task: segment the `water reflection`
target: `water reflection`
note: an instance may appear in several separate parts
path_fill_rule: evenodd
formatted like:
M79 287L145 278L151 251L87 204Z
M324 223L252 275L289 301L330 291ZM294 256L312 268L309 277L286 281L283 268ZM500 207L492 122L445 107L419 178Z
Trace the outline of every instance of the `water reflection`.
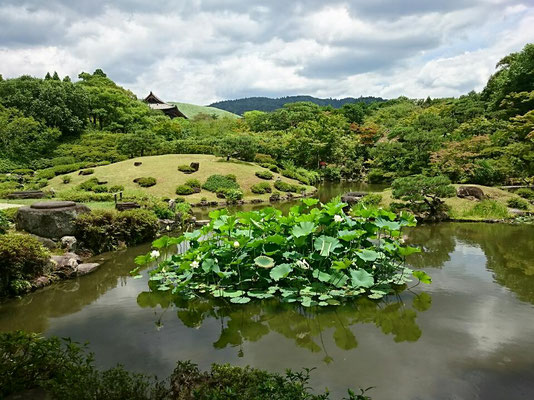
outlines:
M322 352L327 363L332 361L325 344L324 335L330 335L338 349L350 350L359 346L354 330L358 324L372 324L381 330L383 334L393 336L394 342L416 342L421 336L422 332L416 321L417 311L424 312L430 308L432 300L428 293L410 294L412 305L407 305L399 295L379 302L363 298L342 306L310 309L274 300L238 305L219 299L199 299L188 301L173 297L170 293L152 292L143 292L136 298L140 307L162 307L164 313L171 309L176 309L177 316L184 325L190 328L199 328L209 319L216 319L220 325L219 337L213 344L214 349L223 349L229 347L238 347L238 356L243 356L242 345L246 342L257 342L271 332L275 332L292 341L299 347L315 353ZM162 318L158 318L156 325L160 325Z

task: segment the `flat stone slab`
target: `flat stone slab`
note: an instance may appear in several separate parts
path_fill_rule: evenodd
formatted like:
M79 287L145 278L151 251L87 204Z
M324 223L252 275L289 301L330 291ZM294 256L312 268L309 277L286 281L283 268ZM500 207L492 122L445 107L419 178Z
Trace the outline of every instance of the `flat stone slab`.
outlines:
M83 276L93 272L101 265L97 263L85 263L83 264L79 264L77 268L77 275L79 276Z
M30 207L34 209L54 209L67 208L76 206L76 203L72 201L50 201L46 202L38 202L31 205Z
M43 192L39 190L34 190L32 191L19 191L13 192L7 195L8 200L9 199L35 199L42 198L45 196L44 192Z

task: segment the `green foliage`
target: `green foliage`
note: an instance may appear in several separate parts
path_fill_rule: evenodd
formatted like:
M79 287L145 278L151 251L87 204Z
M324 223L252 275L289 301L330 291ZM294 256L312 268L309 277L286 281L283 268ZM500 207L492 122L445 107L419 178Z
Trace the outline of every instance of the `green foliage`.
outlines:
M8 233L0 236L0 296L11 294L15 295L19 293L20 289L29 289L28 285L20 285L21 281L27 281L44 274L47 270L50 256L49 252L32 236L18 233Z
M6 217L9 222L14 223L15 221L18 210L18 207L10 207L12 208L8 208L1 210L1 211L5 217Z
M178 185L176 189L176 194L181 195L189 195L194 193L195 192L193 188L191 186L187 185Z
M234 177L221 175L212 175L208 177L206 181L202 187L204 189L212 192L216 192L220 190L233 189L239 190L240 188L239 184L235 181Z
M142 178L137 178L135 181L139 186L144 187L150 187L156 185L156 178L150 177L140 177Z
M342 177L341 170L340 168L336 167L325 167L321 172L325 179L325 180L330 181L340 181Z
M242 200L243 196L243 192L239 189L222 189L222 193L223 193L225 198L229 204L232 204Z
M9 218L3 210L0 210L0 234L5 234L9 228L10 222Z
M465 217L470 217L478 219L488 220L497 219L504 219L509 218L509 214L506 206L494 200L484 200L474 205L472 209L467 211L462 215Z
M534 190L526 188L519 188L515 193L523 198L527 199L528 200L534 200Z
M178 168L179 171L186 173L192 173L196 172L194 168L193 168L189 165L179 165Z
M64 175L62 178L62 182L65 184L67 184L71 182L72 178L70 175Z
M512 198L507 201L507 206L513 208L523 210L528 210L529 206L529 203L526 201L522 199L518 198Z
M405 256L419 250L409 247L403 247L395 238L401 234L402 227L415 225L414 217L403 213L398 217L394 214L380 209L368 210L356 210L353 218L342 213L346 204L334 201L318 208L311 208L319 202L315 199L304 199L301 204L293 207L286 217L280 211L272 208L229 215L225 209L210 212L211 224L177 238L167 238L165 248L184 242L189 242L190 247L185 253L177 254L170 259L162 262L159 267L151 272L150 286L161 291L171 290L176 294L189 299L203 293L216 297L228 298L231 302L241 304L249 302L253 298L279 297L284 302L297 302L306 307L336 305L340 300L364 295L374 299L383 297L399 286L407 282L411 273L404 265ZM142 264L150 259L148 255L137 260Z
M272 189L269 183L267 182L262 182L252 186L251 189L252 193L259 194L271 193L272 191Z
M259 171L255 172L255 175L260 178L263 179L267 180L271 180L272 179L274 175L271 172L263 170L264 171Z
M78 202L84 203L85 202L110 202L114 200L114 197L112 193L97 193L90 191L82 191L75 189L69 189L71 190L66 190L56 193L56 197L62 200Z
M190 186L188 187L200 189L201 187L201 182L197 179L188 179L187 181L186 179L185 185Z
M382 199L382 195L374 193L369 193L362 197L358 204L361 204L367 206L377 206L381 203Z
M302 187L298 185L289 183L280 180L276 180L274 184L274 187L278 190L282 192L287 192L296 193L301 191Z
M79 215L75 222L76 237L80 242L81 246L97 254L102 252L116 250L119 246L120 242L124 242L127 245L133 245L145 242L154 238L158 230L158 220L154 212L143 209L136 209L120 212L104 210L97 210L91 213Z

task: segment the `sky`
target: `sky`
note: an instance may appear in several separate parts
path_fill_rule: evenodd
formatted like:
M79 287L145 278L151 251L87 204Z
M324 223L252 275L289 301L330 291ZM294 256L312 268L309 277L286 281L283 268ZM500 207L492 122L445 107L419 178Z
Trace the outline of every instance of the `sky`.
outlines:
M49 71L76 78L79 73L103 69L111 79L143 98L150 90L165 100L205 104L220 100L256 96L276 97L301 94L334 98L368 96L394 98L402 95L415 98L459 96L473 90L481 91L499 59L511 52L520 51L525 44L534 42L534 0L272 0L268 1L248 0L0 0L0 73L6 78L27 74L42 77Z

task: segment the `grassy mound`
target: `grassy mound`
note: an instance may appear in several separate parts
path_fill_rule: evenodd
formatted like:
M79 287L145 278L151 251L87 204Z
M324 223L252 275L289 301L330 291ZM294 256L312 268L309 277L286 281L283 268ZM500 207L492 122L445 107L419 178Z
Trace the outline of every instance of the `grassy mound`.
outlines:
M255 194L251 191L252 186L265 181L255 175L257 171L262 169L257 164L232 161L228 162L212 155L181 155L165 155L136 158L104 166L95 167L92 177L105 182L107 186L123 185L126 190L142 191L149 194L160 197L175 198L177 186L186 184L187 181L193 178L204 184L210 175L235 175L237 182L244 194L244 199L259 198L267 200L270 194ZM61 175L50 180L48 185L44 190L53 188L56 192L73 189L88 178L73 172L71 181L65 185ZM220 201L213 192L203 190L199 193L195 193L187 196L186 201L197 204L204 196L208 201ZM179 165L189 164L193 162L200 162L200 170L192 174L185 174L177 170ZM149 176L156 178L157 182L154 186L143 188L133 181L138 178ZM296 181L274 173L274 180L279 178L288 184L294 184L301 185ZM142 162L141 166L134 166L134 162ZM307 187L310 191L313 187Z
M177 106L179 110L187 116L187 118L193 118L199 114L215 115L219 118L227 117L232 118L241 118L238 115L225 110L220 109L213 107L196 105L187 103L173 102L169 103Z
M476 220L495 219L502 219L507 217L502 211L508 209L508 201L512 199L522 199L518 195L498 188L471 184L454 184L455 189L461 186L471 186L480 187L488 199L484 202L456 197L444 199L445 204L449 206L451 210L449 214L451 218L460 219ZM391 189L387 189L382 192L382 200L380 206L387 207L393 202L400 201L393 198ZM528 211L534 212L534 205L529 205Z

